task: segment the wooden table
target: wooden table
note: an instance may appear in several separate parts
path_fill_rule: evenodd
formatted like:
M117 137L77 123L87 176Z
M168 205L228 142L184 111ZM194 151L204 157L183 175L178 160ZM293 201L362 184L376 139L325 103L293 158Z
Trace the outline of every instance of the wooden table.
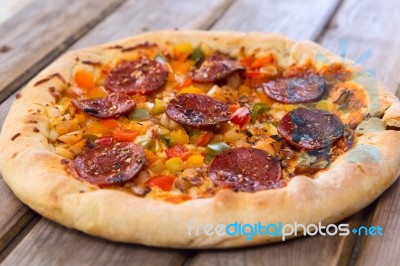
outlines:
M112 0L104 1L90 0L82 1L60 0L19 0L14 2L5 0L0 3L0 116L1 125L17 92L31 78L60 55L69 50L113 40L152 30L178 28L278 32L296 40L310 39L320 43L334 52L339 52L339 39L347 40L347 56L356 60L369 49L373 55L362 63L365 67L375 69L378 76L391 91L395 92L400 84L400 35L398 31L400 23L400 0L381 1L371 0L280 1L266 0L205 0L201 1L181 0ZM80 264L99 265L127 264L140 265L240 265L244 264L293 265L330 265L334 264L381 265L400 265L400 183L396 183L369 207L344 221L354 226L363 225L379 225L384 228L384 236L378 237L363 236L331 237L318 236L297 239L283 243L243 249L213 251L179 250L152 248L136 245L114 243L88 236L77 231L65 228L39 216L20 202L0 178L0 261L5 265L76 265Z

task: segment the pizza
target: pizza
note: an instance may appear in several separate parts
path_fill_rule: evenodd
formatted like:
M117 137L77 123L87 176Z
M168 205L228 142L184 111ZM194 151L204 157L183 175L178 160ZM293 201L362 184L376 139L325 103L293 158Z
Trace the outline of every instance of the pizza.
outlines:
M398 99L378 82L372 74L350 61L330 53L317 44L307 41L295 42L275 34L255 33L189 31L163 31L146 33L123 40L66 53L35 77L16 97L2 129L0 166L4 179L19 199L41 215L68 227L111 240L156 246L186 248L218 248L244 246L279 241L279 235L256 235L249 241L242 235L188 233L188 225L243 223L326 224L338 222L365 207L374 200L397 179L400 169L400 104Z

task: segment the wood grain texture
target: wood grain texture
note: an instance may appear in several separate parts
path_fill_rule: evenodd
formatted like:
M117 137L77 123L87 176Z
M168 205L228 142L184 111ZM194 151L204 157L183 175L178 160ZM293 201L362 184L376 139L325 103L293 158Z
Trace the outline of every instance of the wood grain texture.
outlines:
M20 202L14 195L1 178L0 180L0 208L1 212L0 221L0 251L2 251L17 234L29 223L36 214L26 206L20 203Z
M348 0L341 7L326 32L321 38L321 43L332 50L338 51L338 38L347 40L347 57L357 61L369 48L372 54L362 65L375 70L379 80L382 80L388 89L400 96L400 76L398 72L400 65L400 36L397 31L400 23L400 1L392 0L379 2L368 0L364 1ZM400 245L400 182L397 182L380 197L369 221L369 225L379 225L384 228L384 236L363 236L358 256L355 260L358 265L400 265L399 249Z
M31 231L14 250L3 262L2 265L102 265L181 265L186 257L183 251L178 252L165 249L145 247L138 245L116 243L88 236L75 230L67 229L64 227L43 219Z
M346 265L347 258L343 259L341 254L349 252L345 257L349 257L355 237L346 238L338 236L328 237L319 235L312 237L303 237L284 242L256 247L237 250L237 249L221 251L205 251L200 253L188 261L187 265L196 266L221 265L267 265L271 266L278 265L299 265L303 266L314 265ZM347 219L342 223L348 223L352 226L358 226L360 219ZM360 212L353 217L357 217L362 215Z
M142 32L166 29L182 28L199 29L206 29L213 24L232 2L232 0L212 0L200 1L176 0L172 2L168 0L149 1L143 0L137 1L129 1L122 6L114 13L109 16L92 30L73 45L69 50L85 47L108 42L124 38L138 34Z
M389 266L391 265L395 266L400 265L400 256L399 252L400 246L400 219L399 221L400 213L400 183L399 179L393 186L380 197L377 204L374 212L370 218L368 226L381 226L384 230L383 236L367 236L363 238L358 258L356 259L357 265L385 265Z
M338 39L347 40L347 56L355 61L370 50L372 54L362 65L366 67L376 70L379 79L382 80L390 91L395 92L400 82L400 76L397 71L400 67L400 55L399 51L400 43L400 36L398 32L398 26L400 23L400 2L396 0L383 1L378 3L372 0L360 1L354 0L350 0L344 2L327 30L320 39L321 43L329 49L335 52L339 51Z
M1 1L0 4L0 24L2 23L19 11L21 9L34 0L14 0L12 1Z
M20 202L15 196L9 188L2 178L0 173L0 262L4 258L3 253L10 243L24 228L27 224L31 222L33 218L39 216L28 207ZM10 109L12 103L15 99L15 93L10 97L6 99L0 106L0 125L2 126L9 109Z
M222 30L254 31L277 32L295 40L306 39L315 39L321 32L332 15L335 11L340 1L336 0L317 1L311 0L284 0L280 1L268 0L263 1L255 0L243 0L236 1L224 15L213 27L213 29Z
M0 264L7 257L9 253L11 253L14 249L26 236L32 229L42 218L41 216L36 214L23 229L18 232L18 233L7 246L7 247L2 250L0 254Z
M6 52L0 53L0 101L4 100L9 94L23 84L42 68L50 62L61 52L106 15L125 0L95 1L97 0L80 1L58 0L60 1L44 0L38 0L32 2L10 19L0 25L0 47L5 46L11 48Z

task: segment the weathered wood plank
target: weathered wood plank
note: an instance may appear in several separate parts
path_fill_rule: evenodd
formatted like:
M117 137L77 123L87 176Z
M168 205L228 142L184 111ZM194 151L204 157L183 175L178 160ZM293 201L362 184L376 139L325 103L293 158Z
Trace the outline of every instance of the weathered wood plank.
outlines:
M113 14L108 17L94 29L84 36L72 46L69 50L80 48L112 41L135 35L141 32L165 29L183 28L198 29L206 29L215 22L220 15L232 4L233 0L195 1L197 2L180 0L172 2L168 1L151 1L141 0L139 1L129 1L120 8ZM112 30L107 30L112 25Z
M1 251L0 256L0 264L8 255L8 254L14 250L15 246L19 244L26 236L32 229L42 218L40 215L35 214L33 218L23 227L23 229L18 231L18 233L10 243Z
M70 49L105 42L139 33L150 26L152 30L164 28L173 28L178 26L196 28L207 28L220 13L224 11L231 2L230 0L211 0L201 1L195 8L185 0L174 1L173 6L170 1L152 2L143 0L139 1L132 0L127 2L116 10L113 14L106 18ZM135 254L144 260L147 256L153 262L158 259L159 263L170 260L171 264L175 264L175 258L179 258L179 261L183 261L183 254L165 251L161 257L153 249L139 248L135 246L122 245L128 252L118 253L120 258L112 254L117 247L121 248L121 245L115 244L94 238L88 238L86 244L80 244L82 239L86 239L82 233L74 242L70 241L56 245L50 245L48 249L57 254L50 258L43 250L42 264L48 264L57 263L53 259L61 258L66 263L76 263L76 257L69 256L64 249L66 244L75 250L84 250L86 256L83 262L93 264L99 261L99 249L105 258L109 256L120 262L130 262L135 258ZM6 207L0 203L0 226L7 223L9 227L0 227L0 235L9 233L9 237L5 240L4 247L23 226L18 226L17 221L26 218L32 218L33 212L15 198L4 184L4 180L0 180L0 192L10 203L5 200L3 204L11 204L16 206L5 213ZM58 226L51 222L43 221L46 225L43 230L28 235L26 241L20 244L15 252L10 253L9 259L14 262L26 256L18 254L27 253L26 246L32 245L31 241L36 243L38 237L50 238L56 229L61 235L79 234L77 232ZM0 124L2 125L9 109L15 98L15 93L0 105ZM193 19L198 14L202 14L206 19ZM139 16L132 16L132 14L139 14ZM137 248L139 253L134 253ZM16 228L11 232L10 228Z
M95 1L97 0L77 1L62 0L58 1L44 0L37 0L28 5L14 16L0 25L0 47L3 46L10 48L7 52L0 52L0 101L4 100L9 94L27 81L32 76L52 60L60 53L105 16L126 0Z
M368 226L379 226L383 228L384 232L383 236L367 236L362 238L361 248L359 255L356 259L357 265L400 265L400 257L399 253L400 249L400 234L399 230L400 226L400 183L398 180L394 185L381 196L378 201L375 209L369 220Z
M12 1L1 1L0 4L0 24L2 23L11 17L28 4L34 0L14 0Z
M331 49L338 47L338 37L348 41L347 54L348 57L356 60L370 49L372 56L367 59L362 65L375 70L379 79L383 81L387 88L393 92L397 90L399 95L400 76L398 74L398 70L400 66L400 53L398 49L400 45L400 37L398 34L398 26L400 23L400 2L395 0L380 2L369 0L365 1L349 0L343 4L326 32L321 39L322 44ZM356 260L358 265L400 265L400 259L399 253L400 243L400 223L399 219L400 215L400 182L397 182L379 198L373 213L369 220L369 225L378 225L384 228L384 236L368 236L362 238L361 249L359 252L359 256Z
M64 1L59 1L57 5L53 1L42 0L31 3L0 26L0 35L2 38L0 41L0 46L6 46L11 49L0 54L0 100L4 99L7 93L15 88L15 86L21 85L28 77L20 77L30 71L33 73L46 63L44 62L34 65L33 70L28 68L54 49L58 45L72 43L75 39L70 36L76 33L76 39L79 34L88 29L90 25L98 21L100 17L115 8L122 0L115 0L97 4L96 1L88 1L84 3L80 3L76 2L68 4ZM32 219L36 214L17 200L2 179L0 181L0 208L1 212L0 221L0 251L4 249L9 243ZM3 124L5 116L9 107L14 99L14 97L8 100L6 104L1 104L1 125ZM91 9L90 15L85 15L78 10ZM63 24L69 25L66 28ZM12 83L14 86L7 86Z
M400 76L397 71L400 67L400 54L398 49L400 46L400 38L398 32L398 26L400 22L400 3L396 0L378 2L370 0L365 1L349 0L344 3L338 11L337 15L333 20L328 29L320 39L321 43L326 47L337 52L339 47L338 43L339 39L347 40L348 44L347 49L347 54L349 58L356 60L360 58L363 54L367 54L368 49L373 53L362 65L376 70L379 79L383 81L392 92L396 92L397 88L400 83Z
M304 237L283 242L256 247L237 250L213 251L206 251L199 253L186 263L191 266L210 265L263 265L318 265L346 265L341 255L345 251L351 251L355 237L348 238L337 236L323 236L320 235L312 237ZM349 223L351 228L353 226L358 226L360 219L347 219L342 223ZM363 215L360 212L357 217ZM347 258L351 254L346 254Z
M247 0L236 1L221 19L216 22L212 29L223 30L256 31L276 32L296 40L303 39L315 39L321 32L338 6L340 1L335 0L321 1L314 1L310 0L302 1L299 0L295 1L285 0L281 1L267 0L263 1Z
M10 243L27 225L27 224L31 222L33 218L38 216L37 214L19 201L12 192L2 178L0 173L0 263L4 257L3 254L4 250ZM15 98L15 94L11 97L10 97L0 105L0 123L2 127L6 116L11 105Z
M186 257L183 251L177 252L166 249L152 248L136 245L116 243L88 236L75 230L68 229L44 219L41 220L3 262L2 265L155 265L181 265Z
M0 181L0 208L1 212L0 223L0 251L4 249L8 244L15 236L19 232L25 227L36 214L31 210L20 202L14 195L1 178Z

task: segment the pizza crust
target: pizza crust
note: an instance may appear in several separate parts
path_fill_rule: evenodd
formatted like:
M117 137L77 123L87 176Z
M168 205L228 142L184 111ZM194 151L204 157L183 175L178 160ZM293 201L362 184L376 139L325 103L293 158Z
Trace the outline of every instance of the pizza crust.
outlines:
M400 173L400 132L392 130L367 133L357 139L356 147L336 160L328 170L320 172L315 179L304 176L296 176L283 188L250 193L222 190L211 198L191 200L180 204L142 198L111 189L100 189L73 177L62 162L62 157L50 152L47 138L49 134L48 119L36 110L49 103L54 103L55 99L47 89L52 85L58 90L63 90L63 82L55 78L44 84L33 86L36 82L54 73L60 73L66 81L72 80L74 68L78 65L77 56L81 60L101 60L103 50L116 44L127 47L147 41L159 43L166 41L182 42L187 41L197 44L203 41L215 49L233 54L239 53L241 46L260 54L272 51L277 55L282 66L314 60L317 53L322 53L332 61L341 59L329 53L320 46L311 42L294 42L275 34L253 33L187 31L163 31L144 34L116 42L73 52L64 55L43 71L24 88L19 99L14 102L4 124L0 139L1 154L0 166L4 179L19 199L41 215L66 226L97 236L116 241L138 243L154 246L184 248L220 248L246 246L278 241L281 237L256 236L250 241L246 241L244 236L211 236L188 234L188 224L228 224L236 221L244 223L288 223L317 224L320 220L324 224L338 222L365 207L374 200L395 181ZM400 104L396 97L379 86L377 93L379 101L383 103L375 115L382 116L385 123L390 126L400 126ZM315 66L324 67L319 60ZM34 132L35 126L40 132Z

